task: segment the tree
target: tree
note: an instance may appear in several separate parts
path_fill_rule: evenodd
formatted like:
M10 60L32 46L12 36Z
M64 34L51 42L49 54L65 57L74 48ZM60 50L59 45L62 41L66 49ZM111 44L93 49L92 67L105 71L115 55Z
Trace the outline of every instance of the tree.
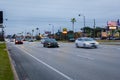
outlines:
M33 36L34 30L33 28L32 32L32 36Z
M36 28L36 35L39 35L39 31L38 33L39 29L40 28Z
M119 39L120 37L120 29L118 29L119 35Z
M74 31L74 24L76 21L76 19L74 18L71 19L72 25L73 33Z
M88 37L90 37L92 33L93 29L89 27L85 27L81 28L81 30L85 30L84 31Z

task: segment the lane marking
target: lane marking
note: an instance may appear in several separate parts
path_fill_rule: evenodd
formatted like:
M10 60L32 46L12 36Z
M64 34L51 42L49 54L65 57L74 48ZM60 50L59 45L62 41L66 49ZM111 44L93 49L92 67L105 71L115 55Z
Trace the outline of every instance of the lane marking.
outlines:
M23 50L17 46L16 47L23 51L27 54L33 58L37 61L41 63L51 69L64 77L69 80L73 80L73 79L61 72L51 66L39 59L32 55L27 52L28 51Z
M120 49L120 48L116 48L119 49Z
M81 55L76 55L79 57L91 60L95 60L95 59L90 57Z

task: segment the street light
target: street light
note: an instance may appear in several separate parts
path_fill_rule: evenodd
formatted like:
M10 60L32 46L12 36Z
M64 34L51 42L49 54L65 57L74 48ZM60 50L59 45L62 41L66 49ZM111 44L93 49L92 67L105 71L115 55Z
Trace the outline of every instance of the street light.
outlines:
M77 16L83 16L84 25L83 32L84 33L85 33L85 29L84 29L86 25L85 16L80 14Z
M52 26L52 32L54 36L54 25L52 24L48 24Z

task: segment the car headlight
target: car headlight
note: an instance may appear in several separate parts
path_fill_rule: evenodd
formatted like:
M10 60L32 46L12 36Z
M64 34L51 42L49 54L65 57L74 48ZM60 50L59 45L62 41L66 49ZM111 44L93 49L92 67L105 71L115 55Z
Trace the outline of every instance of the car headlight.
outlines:
M91 43L86 42L83 44L89 45Z
M17 42L19 41L14 41Z
M50 45L52 43L47 43Z
M97 45L99 45L99 42L96 42Z

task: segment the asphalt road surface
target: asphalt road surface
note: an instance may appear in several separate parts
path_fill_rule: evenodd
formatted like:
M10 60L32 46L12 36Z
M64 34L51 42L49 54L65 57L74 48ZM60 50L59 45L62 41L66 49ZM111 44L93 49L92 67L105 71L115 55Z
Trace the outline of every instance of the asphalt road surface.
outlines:
M15 45L15 44L11 42L7 42L8 49L10 53L10 55L13 61L12 61L14 65L17 72L18 76L20 80L120 80L120 46L110 45L100 45L97 49L93 49L77 48L75 47L74 43L60 43L59 42L60 46L59 48L44 48L42 44L39 42L24 42L24 44L22 45Z

